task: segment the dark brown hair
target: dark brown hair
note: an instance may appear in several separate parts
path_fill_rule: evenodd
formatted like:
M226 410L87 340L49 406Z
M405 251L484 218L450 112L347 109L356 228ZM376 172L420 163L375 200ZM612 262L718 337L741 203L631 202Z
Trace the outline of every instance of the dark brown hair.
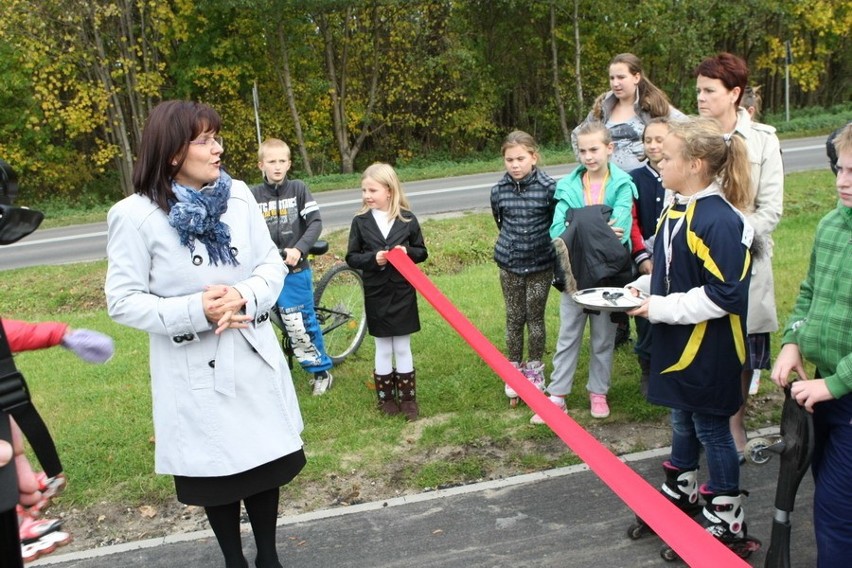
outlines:
M142 135L138 158L133 169L132 181L135 192L148 197L167 213L170 209L169 200L173 199L171 181L180 170L186 157L189 142L204 132L211 131L218 134L221 127L221 120L217 112L209 106L197 102L172 100L160 103L149 113Z
M739 106L748 83L748 68L746 62L739 57L730 53L724 52L711 57L705 58L696 69L694 73L695 77L702 76L712 79L717 79L722 82L726 89L730 91L739 86L740 92L735 105Z
M610 61L609 66L620 63L626 65L630 74L640 74L640 80L637 86L639 105L641 109L650 114L651 117L668 116L670 111L670 103L666 94L651 82L644 73L640 59L632 53L622 53L617 55ZM602 97L598 97L593 107L593 114L602 121Z

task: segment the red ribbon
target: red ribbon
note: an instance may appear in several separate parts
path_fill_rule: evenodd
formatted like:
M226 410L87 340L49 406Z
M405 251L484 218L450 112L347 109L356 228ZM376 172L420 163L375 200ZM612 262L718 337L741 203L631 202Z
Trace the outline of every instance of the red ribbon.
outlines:
M750 566L716 539L683 512L553 403L524 377L488 339L452 304L408 257L402 250L394 249L387 253L388 260L503 380L519 395L593 472L673 549L688 566L714 568Z

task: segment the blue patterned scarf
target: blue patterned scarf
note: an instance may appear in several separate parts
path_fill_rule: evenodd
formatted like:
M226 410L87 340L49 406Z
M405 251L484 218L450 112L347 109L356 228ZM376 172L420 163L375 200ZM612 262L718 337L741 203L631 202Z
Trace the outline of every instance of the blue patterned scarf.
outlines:
M190 252L194 252L196 239L206 246L210 264L217 265L221 263L235 265L239 264L230 246L230 230L227 224L220 221L220 217L227 209L227 203L230 196L231 178L226 172L221 171L219 179L212 185L200 191L186 187L172 180L172 188L176 201L172 202L169 214L169 223L177 231L182 245L188 247Z

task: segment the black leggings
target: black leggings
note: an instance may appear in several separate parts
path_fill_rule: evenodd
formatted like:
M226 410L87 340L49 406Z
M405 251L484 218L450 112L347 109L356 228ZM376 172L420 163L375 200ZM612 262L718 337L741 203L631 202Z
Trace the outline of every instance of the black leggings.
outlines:
M257 549L257 557L255 563L256 568L281 568L276 547L276 527L279 497L278 487L248 497L243 500L253 532ZM247 568L248 564L243 554L240 530L240 501L229 504L205 508L208 520L223 553L226 568Z

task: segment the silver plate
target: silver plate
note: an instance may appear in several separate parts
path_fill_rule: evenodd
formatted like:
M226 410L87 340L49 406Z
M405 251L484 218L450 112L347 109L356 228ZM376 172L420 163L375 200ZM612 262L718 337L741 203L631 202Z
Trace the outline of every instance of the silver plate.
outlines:
M636 308L641 305L647 296L641 293L638 297L633 295L631 291L626 288L610 287L601 287L599 288L591 288L577 291L572 294L572 299L578 304L588 309L597 311L610 312L628 311Z

